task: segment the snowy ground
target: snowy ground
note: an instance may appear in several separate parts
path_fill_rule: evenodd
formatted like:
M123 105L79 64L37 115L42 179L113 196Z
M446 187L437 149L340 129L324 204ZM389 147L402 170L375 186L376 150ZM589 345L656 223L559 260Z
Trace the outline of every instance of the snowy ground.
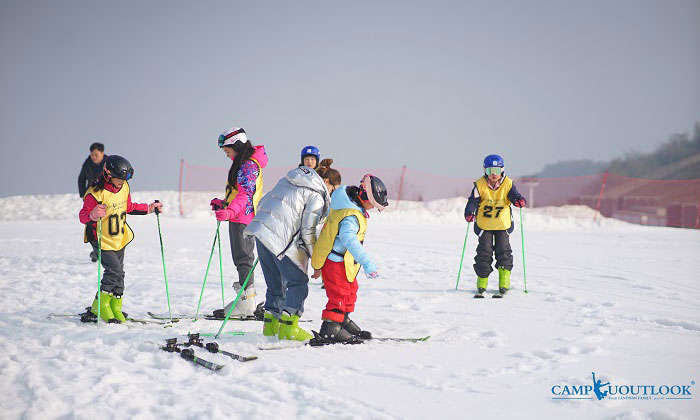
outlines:
M427 203L401 203L399 209L371 216L366 246L380 268L381 278L371 281L360 276L360 291L355 321L378 336L433 336L425 343L381 343L323 348L297 347L271 351L258 351L259 345L271 345L258 322L229 322L225 329L250 332L242 337L226 336L216 340L224 350L260 358L244 364L200 350L201 357L227 365L221 372L209 372L161 350L154 343L190 332L216 332L220 321L181 322L169 328L153 325L86 325L73 318L47 319L49 312L77 313L90 303L96 286L96 264L90 262L77 217L80 201L72 195L2 198L0 202L0 418L7 419L171 418L176 419L313 419L503 418L524 419L694 419L700 414L700 397L695 382L700 376L700 231L636 226L610 220L592 222L592 211L581 207L525 209L525 235L528 292L524 293L520 230L516 229L511 239L514 250L513 290L502 300L472 298L475 280L471 267L476 241L470 232L459 291L454 289L466 225L461 218L463 198ZM161 220L173 312L188 313L195 311L216 223L203 211L184 219L175 216L175 193L134 193L135 202L159 197L172 212ZM146 317L146 311L168 312L155 216L128 216L137 239L127 248L125 310L136 317ZM619 399L555 400L551 389L592 384L591 373L613 385L687 386L691 399ZM304 317L315 321L304 325L317 330L326 296L313 279ZM208 312L221 306L218 261L209 276L203 309ZM232 298L233 267L227 239L223 243L226 299ZM264 280L258 268L256 284L260 298L265 294Z

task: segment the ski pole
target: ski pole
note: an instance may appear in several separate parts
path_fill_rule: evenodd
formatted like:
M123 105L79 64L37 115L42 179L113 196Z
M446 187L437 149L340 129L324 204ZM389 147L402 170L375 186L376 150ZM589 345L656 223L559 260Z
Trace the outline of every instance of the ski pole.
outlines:
M207 279L208 274L215 246L216 246L217 239L219 235L219 229L220 221L217 221L217 228L210 254L207 266L201 291L198 303L197 308L193 322L197 320L198 313L200 308L202 298Z
M224 285L222 259L221 247L220 238L219 228L217 225L217 240L218 244L219 264L220 280L221 286L222 308L226 307L225 306Z
M245 290L248 283L250 277L258 263L259 259L257 257L247 276L233 303L226 316L220 328L215 336L218 339L225 325L228 321L234 308L235 308L242 294Z
M159 218L160 211L159 208L155 207L155 211L157 218L158 228L160 243L163 269L165 282L166 295L168 306L170 321L172 322L171 304L170 303L169 291L166 270L166 266L164 256L164 249ZM159 200L155 200L155 203L159 203Z
M470 228L471 222L468 222L468 227L466 233L462 252L460 262L458 273L457 281L455 290L458 290L458 286L460 279L462 266L463 264L463 260L466 248L467 240Z
M520 207L520 228L521 232L522 248L523 271L524 285L524 293L528 293L527 289L526 280L526 265L525 256L524 241L523 220L522 211L522 207Z
M98 328L100 324L101 312L101 274L102 276L101 267L101 238L102 218L99 218L97 228L98 255L97 270L98 268L98 302L97 319L96 321ZM99 206L102 202L97 202Z

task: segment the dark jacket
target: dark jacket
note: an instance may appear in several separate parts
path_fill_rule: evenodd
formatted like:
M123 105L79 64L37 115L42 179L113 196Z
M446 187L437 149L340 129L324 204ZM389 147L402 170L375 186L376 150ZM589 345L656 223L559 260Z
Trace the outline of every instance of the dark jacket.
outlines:
M88 156L82 165L78 180L78 186L80 197L82 198L87 190L98 177L102 173L107 156L105 155L101 163L96 165L92 161L90 157Z

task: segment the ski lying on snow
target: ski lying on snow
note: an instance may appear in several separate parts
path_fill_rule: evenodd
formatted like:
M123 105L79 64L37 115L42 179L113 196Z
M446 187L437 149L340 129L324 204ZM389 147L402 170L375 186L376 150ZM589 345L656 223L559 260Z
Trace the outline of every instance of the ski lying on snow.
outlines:
M174 323L180 320L195 320L195 314L183 314L181 315L176 315L172 317ZM214 320L218 320L223 321L226 317L219 317L212 314L208 314L206 315L198 315L196 319ZM229 320L240 321L263 321L253 316L248 317L230 317ZM151 312L146 312L149 316L155 319L162 320L168 320L171 318L168 316L162 315ZM299 319L299 322L312 322L312 319Z
M195 314L183 314L181 315L175 315L172 317L173 323L181 320L195 320ZM211 314L205 315L198 315L196 319L214 320L218 320L222 321L226 318L222 317L217 317ZM170 320L170 316L156 314L152 312L146 312L150 317L159 320ZM258 320L254 317L247 317L243 318L239 317L230 317L229 320L244 321L255 321Z
M179 353L182 358L191 362L197 365L201 366L210 370L215 371L221 370L224 366L196 357L192 348L188 348L180 349L177 343L177 338L172 339L166 339L166 346L161 346L160 349L168 352L175 353Z
M186 347L195 346L203 348L212 353L217 353L231 358L238 361L242 362L246 362L258 359L258 356L243 356L219 349L218 343L212 342L204 344L201 338L199 333L192 333L188 335L188 342L180 344Z

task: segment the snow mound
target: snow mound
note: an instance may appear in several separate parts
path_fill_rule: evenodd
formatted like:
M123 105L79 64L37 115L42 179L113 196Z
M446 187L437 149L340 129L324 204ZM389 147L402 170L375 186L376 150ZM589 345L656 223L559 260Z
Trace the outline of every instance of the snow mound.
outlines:
M57 194L53 195L29 195L0 198L0 221L65 220L78 218L78 213L82 205L82 200L75 194ZM412 222L421 223L429 222L434 223L464 225L463 211L467 201L463 196L425 202L413 201L391 201L389 207L380 214L375 211L370 212L372 223ZM524 223L528 229L541 230L554 230L606 228L617 226L634 226L618 220L598 216L594 222L594 210L586 206L567 205L559 207L546 207L530 209L523 209ZM186 219L204 219L213 217L208 203L212 198L222 195L215 192L187 192L182 195L182 206ZM180 199L178 191L134 191L131 198L135 202L151 202L156 199L160 200L164 207L163 217L180 217ZM514 223L520 226L520 209L513 207Z

